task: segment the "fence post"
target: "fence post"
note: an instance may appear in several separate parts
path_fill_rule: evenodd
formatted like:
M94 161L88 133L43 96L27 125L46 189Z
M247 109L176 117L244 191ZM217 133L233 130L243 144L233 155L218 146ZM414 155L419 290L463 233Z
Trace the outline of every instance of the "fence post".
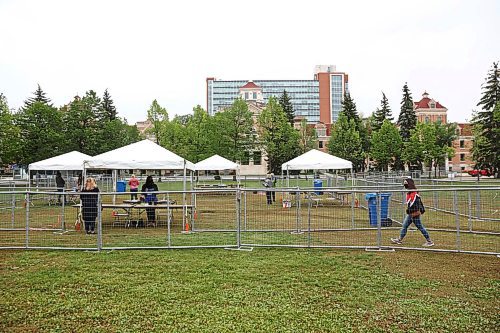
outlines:
M11 227L14 228L15 217L15 213L16 197L15 190L13 195L12 193L11 214Z
M237 241L237 248L241 248L241 191L238 187L236 190L236 196L235 200L236 202L236 213Z
M63 199L63 201L61 207L61 216L60 220L61 222L61 226L60 226L62 230L60 231L65 232L65 211L66 197L64 194ZM64 190L63 193L65 193Z
M167 193L167 246L170 247L171 247L171 225L172 217L171 219L170 196L168 192ZM195 196L195 202L196 200L196 194ZM196 206L193 208L196 209ZM191 213L194 214L194 212ZM194 224L193 227L194 229Z
M311 192L309 192L308 213L308 247L311 247L311 204L312 206Z
M355 213L354 214L355 200L355 191L351 192L351 221L352 227L354 230L355 226L355 221L354 217Z
M377 215L377 245L380 249L381 245L381 191L378 191L376 194L377 206L376 208L377 212L376 217Z
M480 198L480 190L477 190L476 193L476 216L478 220L481 216Z
M29 248L29 229L30 203L30 193L28 192L27 191L25 196L26 198L26 225L25 236L26 234L25 241L25 247L28 248Z
M246 232L247 228L247 193L246 191L242 192L244 193L244 229Z
M102 250L102 215L101 210L102 202L101 193L98 193L97 204L97 250L100 251Z
M296 194L296 232L299 233L300 231L299 225L300 223L300 188L297 186L295 194Z
M454 209L456 224L456 241L457 249L460 253L461 248L460 237L460 223L459 219L458 210L457 193L456 190L454 190L453 195L453 201Z
M471 193L472 192L468 191L468 225L469 231L472 231L472 206L471 197Z

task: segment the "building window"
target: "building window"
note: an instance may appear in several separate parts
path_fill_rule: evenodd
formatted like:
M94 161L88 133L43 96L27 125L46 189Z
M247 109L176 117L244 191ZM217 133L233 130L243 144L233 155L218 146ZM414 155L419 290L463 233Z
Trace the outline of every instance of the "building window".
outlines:
M256 100L257 98L257 93L255 92L253 92L253 100Z
M254 151L253 154L253 164L256 165L261 165L262 155L263 154L259 151Z
M318 137L326 136L326 128L316 128L316 130Z
M466 154L462 153L460 155L460 161L465 161L465 155Z
M435 103L431 103L430 106L430 108L435 108Z
M245 100L248 100L249 99L249 95L248 92L245 92Z
M425 117L425 118L424 122L427 123L429 123L430 120L429 117Z
M437 123L442 123L442 118L443 117L439 116L437 118Z
M452 162L452 157L448 157L448 162Z
M460 148L464 148L465 147L465 143L464 140L460 140Z
M319 141L319 148L323 148L323 141Z
M461 171L465 171L465 167L462 166L461 169Z
M450 171L452 171L452 167L450 166L448 169L448 171L452 172Z

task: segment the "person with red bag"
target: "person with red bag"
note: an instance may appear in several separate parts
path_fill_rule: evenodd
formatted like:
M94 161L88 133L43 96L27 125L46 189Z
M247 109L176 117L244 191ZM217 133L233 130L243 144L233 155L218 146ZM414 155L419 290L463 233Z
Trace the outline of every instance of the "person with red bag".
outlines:
M421 221L421 216L425 211L423 203L415 185L413 180L410 178L404 180L403 184L405 188L410 191L406 194L406 202L407 206L406 213L407 214L401 229L399 238L391 238L391 242L395 244L402 244L404 237L406 236L407 230L411 223L414 223L415 225L420 231L427 241L422 245L425 247L429 247L434 246L434 242L432 241L428 232L424 226Z

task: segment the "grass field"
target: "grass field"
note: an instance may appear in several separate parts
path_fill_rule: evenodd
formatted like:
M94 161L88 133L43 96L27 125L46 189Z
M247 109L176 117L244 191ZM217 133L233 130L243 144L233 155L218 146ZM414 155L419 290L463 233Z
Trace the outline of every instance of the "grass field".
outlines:
M5 332L498 332L500 307L500 267L498 257L403 251L388 253L369 253L362 251L344 251L292 249L256 249L251 252L205 249L201 250L81 252L62 251L2 251L0 262L0 331Z

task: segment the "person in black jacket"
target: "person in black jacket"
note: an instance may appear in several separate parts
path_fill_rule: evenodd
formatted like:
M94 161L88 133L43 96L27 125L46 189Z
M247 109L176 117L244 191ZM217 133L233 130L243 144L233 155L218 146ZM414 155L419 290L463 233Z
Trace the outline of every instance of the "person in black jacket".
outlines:
M426 241L422 246L429 247L434 246L434 242L431 239L427 231L421 221L421 216L425 211L425 209L419 194L416 190L417 189L412 178L404 179L403 186L410 191L406 195L407 210L406 208L406 217L403 223L399 238L391 238L391 242L395 244L402 244L403 238L406 236L407 230L411 223L414 223L416 227L420 230Z
M57 171L55 180L56 182L57 192L64 192L65 186L65 181L62 176L60 172L61 171ZM64 195L58 195L58 203L61 204L61 196L63 196L64 203L66 203L66 200Z
M153 192L158 192L158 186L154 182L153 178L151 175L146 178L146 182L143 185L141 189L142 194L141 195L141 200L145 202L149 205L155 205L158 200L157 198L157 194ZM156 222L155 209L153 208L146 208L146 210L148 221L148 225L156 226Z
M87 178L84 186L80 194L80 198L82 207L82 217L84 221L85 228L86 234L95 234L95 221L98 215L98 196L99 190L94 179L92 178Z

